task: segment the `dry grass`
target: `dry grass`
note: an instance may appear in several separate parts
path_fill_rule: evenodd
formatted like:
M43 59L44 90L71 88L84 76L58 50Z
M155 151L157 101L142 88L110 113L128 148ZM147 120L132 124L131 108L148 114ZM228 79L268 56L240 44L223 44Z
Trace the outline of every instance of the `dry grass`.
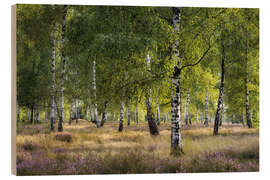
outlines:
M259 136L258 129L250 129L237 125L226 124L221 127L219 136L212 136L212 127L204 127L196 124L189 128L183 128L182 133L184 153L181 157L175 157L170 155L170 124L163 124L159 127L160 131L160 135L156 137L150 136L146 122L124 128L124 131L120 133L117 131L118 123L107 122L102 128L98 128L93 124L81 120L78 125L72 125L64 124L64 133L72 137L72 141L58 141L55 137L60 135L56 132L49 132L49 126L42 124L37 126L31 125L20 126L17 131L17 171L19 175L58 174L80 174L121 173L162 173L185 172L219 172L242 171L259 171Z

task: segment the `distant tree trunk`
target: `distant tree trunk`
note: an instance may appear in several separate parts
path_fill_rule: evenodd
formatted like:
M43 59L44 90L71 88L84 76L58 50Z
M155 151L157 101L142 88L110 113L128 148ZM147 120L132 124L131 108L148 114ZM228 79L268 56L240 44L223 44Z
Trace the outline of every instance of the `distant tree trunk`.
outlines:
M65 34L66 21L67 9L67 5L64 5L64 10L62 20L61 44L61 51L62 69L61 76L60 93L60 115L58 123L58 132L62 132L63 131L63 127L62 123L64 122L64 113L65 115L64 108L64 89L65 71L65 64L66 60L64 52L64 47L63 49L64 44Z
M17 102L17 122L21 121L20 120L20 107Z
M221 82L219 92L219 96L218 100L216 113L215 117L214 126L214 130L213 134L216 135L218 134L218 130L220 117L219 118L222 103L223 103L224 84L225 67L225 49L223 39L222 42L222 55L221 72Z
M47 107L45 107L44 113L45 112L45 115L44 115L44 122L46 122L47 123L48 122L48 111L47 111ZM45 105L46 106L46 105Z
M187 127L188 125L188 106L187 99L188 99L186 96L185 101L185 123Z
M131 125L130 124L130 105L128 102L127 107L126 113L127 117L127 126Z
M39 120L39 108L37 102L35 105L34 118L34 124L37 124Z
M30 124L33 124L34 116L34 105L31 105L31 111Z
M147 113L146 117L147 119L150 132L151 135L158 135L159 133L157 125L155 120L154 115L152 108L151 90L151 88L149 88L146 95L146 103ZM147 68L149 70L151 70L151 59L148 53L147 56L146 60Z
M27 121L30 121L30 111L28 107L27 110Z
M190 102L190 98L189 98L188 99L188 116L189 124L191 125L192 124L191 119L191 115ZM189 91L188 92L188 97L189 97Z
M198 111L197 109L196 114L196 122L199 122L199 118L198 115L199 117Z
M94 121L96 124L97 128L101 127L100 126L98 119L97 105L96 90L96 62L94 59L93 64L93 84L92 82L93 87L94 101Z
M76 124L78 124L78 120L79 118L78 115L79 117L78 112L78 101L79 100L75 99L75 116Z
M107 105L108 102L105 102L104 105L104 110L102 114L102 119L101 120L100 127L102 127L107 120L107 115L106 111Z
M85 119L88 121L89 121L89 106L86 106L86 108L85 115L86 115Z
M70 112L69 125L73 124L72 123L73 117L73 112L74 102L71 103Z
M136 103L136 122L138 125L138 118L139 120L138 111L138 105Z
M207 90L205 100L205 119L204 124L207 128L208 126L208 88Z
M122 99L120 110L120 115L119 126L118 131L121 132L122 132L123 128L123 124L124 112L124 102Z

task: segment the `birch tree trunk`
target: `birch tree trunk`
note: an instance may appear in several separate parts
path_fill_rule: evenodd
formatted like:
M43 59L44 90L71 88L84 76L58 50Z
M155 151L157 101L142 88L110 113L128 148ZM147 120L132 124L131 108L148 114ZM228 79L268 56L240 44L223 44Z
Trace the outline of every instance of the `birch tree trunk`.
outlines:
M75 114L76 124L78 124L78 101L79 100L75 99Z
M213 134L216 135L218 134L219 122L220 118L219 115L220 117L221 106L223 102L224 85L224 81L225 67L224 68L225 64L225 49L223 39L222 41L222 55L221 72L221 81L219 95L217 106L217 108L215 117L214 126L214 130Z
M121 132L122 132L123 128L123 124L124 112L124 101L123 100L121 101L120 114L119 126L118 131Z
M208 126L208 88L207 90L205 100L205 119L204 124L207 128Z
M34 120L34 124L37 124L39 120L39 108L37 102L35 105L35 113Z
M224 93L222 99L221 110L220 117L219 126L222 126L223 119L224 107Z
M158 103L157 106L157 125L160 125L160 108Z
M178 124L181 124L180 107L181 102L180 101L180 70L181 62L180 64L179 45L179 41L175 40L173 47L173 56L171 57L175 57L177 60L178 65L174 65L174 71L172 81L173 88L172 92L171 109L171 150L172 154L178 155L179 154L183 152L182 146L181 133L181 126ZM177 36L180 30L180 8L174 7L172 7L173 16L172 20L174 30Z
M52 75L51 90L51 98L50 115L50 130L53 131L54 129L54 123L56 119L55 114L55 95L54 97L55 89L55 43L56 33L54 29L52 40L52 54L51 71Z
M102 127L107 120L107 111L106 113L107 103L109 102L105 102L104 105L104 110L102 114L102 119L101 120L100 127Z
M150 132L151 135L158 135L159 133L158 128L156 122L154 118L154 116L152 108L151 90L151 89L150 87L147 92L146 99L147 115L146 117L147 119ZM146 60L147 65L147 69L151 70L151 59L148 53Z
M93 87L94 101L94 121L96 124L97 128L101 127L100 126L98 119L97 105L96 90L96 63L94 59L93 64L93 85L92 83Z
M73 117L73 111L74 103L73 101L70 108L70 112L69 125L73 124L72 123Z
M189 97L190 95L188 90L188 116L189 124L191 125L192 124L191 119L191 114L190 103L190 98Z
M61 44L61 50L62 68L61 77L60 94L60 117L58 123L58 132L62 132L63 130L63 126L62 124L64 120L64 113L65 115L64 108L64 89L65 71L65 63L66 61L63 47L64 45L65 33L66 21L67 9L67 5L64 5L64 9L62 21Z
M130 103L128 103L127 108L126 112L127 111L126 113L128 114L126 114L127 116L127 126L131 125L130 124Z

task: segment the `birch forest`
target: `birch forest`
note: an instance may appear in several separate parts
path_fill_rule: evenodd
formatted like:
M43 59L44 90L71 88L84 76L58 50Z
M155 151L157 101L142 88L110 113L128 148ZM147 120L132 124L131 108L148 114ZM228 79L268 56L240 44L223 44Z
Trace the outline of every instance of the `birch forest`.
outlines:
M16 54L17 72L16 80L17 92L17 117L16 156L18 175L83 174L172 173L191 172L242 172L259 171L259 9L233 8L160 7L124 6L34 5L22 4L16 7Z

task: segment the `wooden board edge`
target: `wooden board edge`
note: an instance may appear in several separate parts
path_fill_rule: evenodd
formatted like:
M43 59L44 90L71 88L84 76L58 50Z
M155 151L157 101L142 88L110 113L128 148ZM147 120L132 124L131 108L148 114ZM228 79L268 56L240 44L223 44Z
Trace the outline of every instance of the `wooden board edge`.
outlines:
M16 5L12 5L11 8L11 172L13 175L17 175L16 168L16 106L17 108L16 99L16 71L17 73L16 66Z

